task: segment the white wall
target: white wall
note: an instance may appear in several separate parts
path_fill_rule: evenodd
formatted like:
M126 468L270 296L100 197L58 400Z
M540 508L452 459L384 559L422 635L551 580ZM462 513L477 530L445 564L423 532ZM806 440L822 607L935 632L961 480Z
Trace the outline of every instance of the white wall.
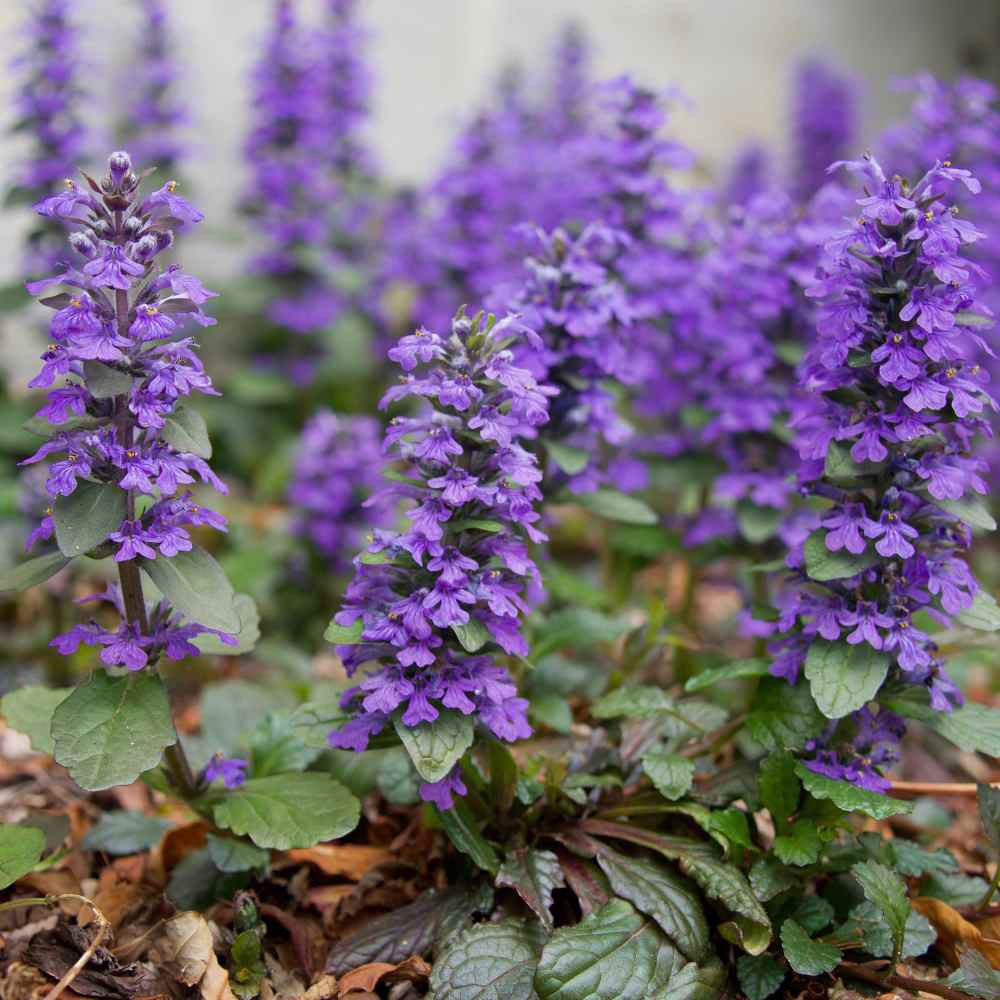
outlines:
M378 83L372 136L381 162L391 177L420 180L440 161L457 117L484 91L502 63L512 56L537 69L556 30L569 17L582 23L594 41L600 75L628 72L653 84L678 83L693 100L696 108L677 117L676 132L712 165L725 161L737 147L753 137L779 145L784 135L785 91L790 65L803 53L823 54L863 77L866 86L869 136L902 111L906 101L886 90L890 78L924 69L951 75L968 45L999 44L1000 6L993 0L701 0L361 0L373 34L372 57ZM186 86L199 122L196 155L188 170L197 202L208 212L216 232L238 225L231 209L245 178L239 151L246 128L246 79L269 19L270 0L171 0L182 59L190 71ZM135 15L132 0L78 0L95 91L106 92L111 85L104 67L122 61ZM236 243L221 244L206 234L184 259L210 276L237 267L241 251ZM15 47L15 28L30 0L0 0L0 58L5 65ZM19 153L16 142L3 140L0 168L7 169ZM5 110L15 81L8 72L0 78L0 102ZM0 257L0 270L7 279L16 274L16 254ZM300 0L304 10L315 10L319 0ZM17 219L1 218L8 232Z

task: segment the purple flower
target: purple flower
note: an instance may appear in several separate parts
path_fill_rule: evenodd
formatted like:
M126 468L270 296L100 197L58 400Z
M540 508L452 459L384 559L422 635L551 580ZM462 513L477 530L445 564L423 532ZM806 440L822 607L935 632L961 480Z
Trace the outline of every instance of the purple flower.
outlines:
M239 787L244 784L249 766L249 762L241 758L228 758L217 752L202 771L201 777L203 781L210 783L221 778L225 787L231 790Z
M844 549L853 554L859 554L863 552L867 544L862 537L862 531L871 538L869 532L877 526L868 516L862 504L848 504L827 515L821 522L823 526L829 529L825 539L826 547L831 551L839 551Z
M434 803L439 809L446 810L450 809L454 806L453 795L465 796L468 790L462 780L460 768L456 765L446 777L436 782L424 782L420 784L419 789L420 798L424 801Z

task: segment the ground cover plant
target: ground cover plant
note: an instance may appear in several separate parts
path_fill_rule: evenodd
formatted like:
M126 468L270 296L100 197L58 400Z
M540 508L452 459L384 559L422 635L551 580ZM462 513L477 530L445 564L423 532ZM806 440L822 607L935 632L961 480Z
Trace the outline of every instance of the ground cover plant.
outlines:
M124 148L103 155L74 117L88 94L74 51L75 7L42 0L30 8L16 124L32 149L10 192L37 217L24 246L25 283L4 291L1 304L41 360L30 382L5 384L4 481L4 538L18 536L0 574L5 665L0 716L0 996L616 1000L900 996L1000 998L1000 745L991 388L1000 142L997 93L986 81L917 79L912 112L865 152L855 139L864 93L835 68L810 60L794 76L789 150L749 149L716 178L669 131L682 97L627 78L593 79L587 38L568 27L539 74L510 70L462 126L446 164L419 190L397 191L380 173L364 137L371 89L361 8L349 0L326 0L318 20L278 0L249 89L246 277L210 290L182 264L187 239L207 220L177 181L192 147L168 4L141 2L136 82L106 114Z

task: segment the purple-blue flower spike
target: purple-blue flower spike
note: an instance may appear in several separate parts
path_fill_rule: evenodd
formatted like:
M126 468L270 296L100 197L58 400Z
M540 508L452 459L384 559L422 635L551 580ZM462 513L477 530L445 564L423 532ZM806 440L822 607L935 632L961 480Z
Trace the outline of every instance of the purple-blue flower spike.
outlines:
M78 52L79 33L70 18L74 5L70 0L43 0L33 4L24 29L26 45L10 67L22 80L14 100L17 129L30 137L30 152L17 171L15 183L30 204L47 195L55 183L74 174L82 159L85 145L85 132L78 115L80 59ZM58 226L41 222L29 235L24 269L31 275L42 274L54 267L65 247L65 237Z
M887 682L912 685L933 711L949 712L962 703L962 695L947 674L932 637L913 620L920 610L947 624L972 605L980 587L961 555L971 543L970 502L986 492L986 463L974 454L977 435L990 432L986 417L995 406L976 356L986 349L979 333L990 321L978 295L982 274L966 252L985 235L953 210L954 191L978 192L980 182L965 170L940 161L913 184L885 174L876 159L868 157L840 165L864 184L854 224L828 241L816 275L806 292L818 302L817 337L801 369L803 387L821 398L821 406L797 424L801 489L829 502L818 531L789 555L788 565L801 568L797 583L784 594L771 672L795 684L812 646L821 640L866 648L888 658ZM891 764L904 724L884 708L874 716L869 705L810 744L808 768L879 791L889 786L880 769ZM845 561L844 575L830 580L828 569L807 575L825 551Z
M310 542L327 561L332 572L343 573L350 569L353 557L365 543L365 534L373 528L384 528L391 522L392 504L378 499L368 502L381 484L381 432L378 422L372 417L339 415L323 409L310 419L303 430L295 459L288 497L295 515L294 530Z
M497 655L524 656L529 650L520 629L523 617L542 596L538 570L528 552L527 541L541 542L547 537L538 529L541 472L534 455L523 446L547 420L549 395L509 350L523 339L539 350L538 336L515 319L469 318L459 313L447 338L422 329L400 340L389 355L405 372L383 398L383 407L414 396L426 404L419 416L393 418L385 434L384 451L401 465L385 492L408 502L405 531L376 531L366 551L355 560L356 573L334 622L339 629L358 629L357 642L337 647L349 675L366 663L376 668L342 696L342 705L352 718L329 736L331 746L360 751L387 726L410 727L436 720L443 711L470 717L500 740L511 741L528 736L527 705ZM457 771L421 788L422 797L447 807L453 795L465 792Z
M191 121L188 111L175 92L180 72L172 53L166 0L140 0L141 29L135 51L136 57L129 67L120 91L127 103L121 129L123 143L129 147L137 162L155 164L160 177L174 177L187 148L179 133Z
M72 654L81 643L100 646L102 662L138 671L164 655L175 660L199 654L190 639L216 630L180 618L164 600L147 613L139 580L138 560L170 559L193 548L188 528L202 525L225 531L223 516L194 502L188 487L200 480L223 493L227 491L202 455L178 447L168 425L191 394L217 394L197 354L197 344L187 331L188 324L205 327L216 323L201 308L214 294L177 264L160 269L157 257L174 243L174 230L201 221L203 215L176 192L173 181L145 194L127 152L110 156L108 174L100 184L88 178L83 186L67 180L65 190L36 204L37 213L70 228L68 262L57 274L27 284L32 295L64 288L41 301L54 312L40 372L28 385L48 390L48 402L37 414L53 426L54 435L22 464L49 462L44 487L51 504L72 495L85 483L115 488L124 492L124 520L96 547L118 563L122 584L86 600L103 600L117 607L123 622L114 632L93 621L75 627L51 642L64 655ZM55 530L51 509L29 538L29 545L50 540Z

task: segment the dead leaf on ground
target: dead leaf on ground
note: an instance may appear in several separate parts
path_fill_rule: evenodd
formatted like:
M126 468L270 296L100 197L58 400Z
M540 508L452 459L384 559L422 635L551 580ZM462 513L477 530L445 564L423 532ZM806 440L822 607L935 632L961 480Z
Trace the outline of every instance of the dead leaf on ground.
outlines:
M912 900L913 908L923 915L931 922L938 934L937 946L953 966L959 966L959 954L969 947L981 952L995 969L1000 969L1000 938L994 936L1000 921L980 921L978 925L967 920L952 907L940 900L927 897L919 897ZM982 924L991 924L987 932L982 929Z
M351 993L372 991L385 976L396 969L395 964L375 962L360 966L344 975L339 984L339 997L344 997Z
M186 911L166 921L151 954L164 969L189 988L198 985L203 1000L236 1000L229 985L228 972L221 967L215 954L212 932L205 918L200 914L193 911Z
M319 979L304 992L298 1000L332 1000L337 996L338 988L338 981L336 977L332 975L323 973Z
M355 890L355 885L335 885L331 886L321 886L308 890L305 896L306 904L314 907L322 912L333 909L345 898L351 895Z
M358 882L368 871L381 864L393 859L392 853L382 848L365 845L347 844L341 845L321 844L310 848L289 850L278 857L275 866L279 867L285 864L303 862L314 865L328 875L346 877Z
M168 873L186 856L205 847L209 826L204 820L172 828L166 832L160 844L158 850L164 870Z

